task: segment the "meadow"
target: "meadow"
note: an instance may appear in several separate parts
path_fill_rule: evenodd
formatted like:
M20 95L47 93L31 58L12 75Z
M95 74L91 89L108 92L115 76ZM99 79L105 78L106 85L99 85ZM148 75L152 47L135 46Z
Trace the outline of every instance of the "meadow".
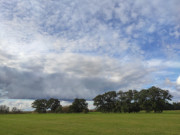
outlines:
M138 113L103 113L93 112L86 114L27 114L0 114L0 135L180 135L180 111L165 111L162 113L146 113L142 112Z

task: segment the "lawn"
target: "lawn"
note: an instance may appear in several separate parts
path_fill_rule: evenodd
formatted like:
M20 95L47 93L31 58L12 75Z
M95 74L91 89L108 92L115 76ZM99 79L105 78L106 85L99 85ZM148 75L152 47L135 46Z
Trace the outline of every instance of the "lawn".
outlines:
M180 111L166 111L160 114L149 113L149 114L145 113L129 114L119 114L109 113L105 114L101 113L77 114L3 114L0 115L0 135L180 135Z

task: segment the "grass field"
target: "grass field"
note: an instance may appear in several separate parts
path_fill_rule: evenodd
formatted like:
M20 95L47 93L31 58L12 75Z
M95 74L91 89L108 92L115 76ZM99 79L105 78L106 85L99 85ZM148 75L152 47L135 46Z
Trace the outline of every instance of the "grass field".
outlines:
M167 111L161 114L150 113L150 114L145 113L131 114L106 114L100 113L78 114L3 114L0 115L0 135L180 135L180 111Z

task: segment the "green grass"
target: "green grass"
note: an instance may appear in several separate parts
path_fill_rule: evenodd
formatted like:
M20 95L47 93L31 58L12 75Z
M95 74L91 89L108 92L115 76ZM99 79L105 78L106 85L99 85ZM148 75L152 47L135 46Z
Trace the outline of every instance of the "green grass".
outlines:
M180 111L167 111L160 114L149 113L149 114L145 113L129 114L115 114L111 113L107 114L100 113L78 114L12 114L0 115L0 135L180 135Z

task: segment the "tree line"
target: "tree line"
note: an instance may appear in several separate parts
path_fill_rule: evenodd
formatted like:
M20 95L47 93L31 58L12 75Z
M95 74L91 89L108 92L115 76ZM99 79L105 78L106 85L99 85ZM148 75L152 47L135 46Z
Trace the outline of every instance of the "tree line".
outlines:
M82 112L87 113L89 111L88 108L88 104L85 99L77 99L79 98L74 99L73 103L71 104L73 105L61 107L63 106L61 105L59 100L58 99L50 98L49 100L45 99L39 99L35 100L32 104L32 107L36 109L34 110L39 113L44 113L48 112L55 113L78 113Z
M169 101L171 101L172 97L168 90L163 90L157 87L153 87L155 86L152 87L148 89L142 89L141 91L133 90L125 91L127 92L120 91L116 93L115 91L110 91L105 93L101 95L96 96L93 100L97 110L101 112L127 112L129 113L134 112L138 112L142 110L144 110L147 112L152 112L150 111L158 112L162 112L163 110L167 110L167 106L170 105L172 105L171 107L171 109L175 109L176 108L175 106L179 106L176 104L170 104Z
M22 111L16 107L13 107L11 110L8 106L4 105L0 105L0 114L14 113L22 113Z
M157 87L152 86L154 87L152 87L148 89L143 89L139 91L135 90L129 90L125 92L121 91L118 92L114 91L110 91L103 94L98 95L94 98L93 98L95 109L94 111L97 111L106 113L110 112L119 113L124 113L129 112L127 113L138 112L144 109L147 113L152 111L157 112L163 112L163 110L180 110L180 102L175 102L171 103L172 97L168 90L163 90ZM59 99L51 98L49 99L38 99L36 100L32 103L32 107L35 108L35 112L42 113L50 112L51 113L79 113L84 112L82 113L87 113L89 112L88 108L88 104L85 99L81 99L75 98L71 106L62 106ZM4 105L0 105L0 113L22 113L22 112L19 108L14 107L10 110L8 106Z
M125 92L121 91L118 92L114 91L110 91L103 94L98 95L94 98L93 98L95 109L95 111L104 112L106 113L111 112L116 112L120 113L122 112L124 113L129 112L127 113L138 112L144 109L147 113L148 112L154 111L155 113L158 112L163 112L163 110L180 110L180 102L174 103L170 103L168 102L172 100L172 95L170 94L168 90L163 90L157 87L152 87L147 89L143 89L139 91L135 90L130 90ZM74 99L72 105L63 107L58 99L57 99L52 98L48 100L44 99L39 99L35 100L32 104L32 107L35 108L35 111L41 113L51 112L54 113L78 113L83 112L87 113L89 111L88 108L88 104L85 99L77 99L79 98Z

